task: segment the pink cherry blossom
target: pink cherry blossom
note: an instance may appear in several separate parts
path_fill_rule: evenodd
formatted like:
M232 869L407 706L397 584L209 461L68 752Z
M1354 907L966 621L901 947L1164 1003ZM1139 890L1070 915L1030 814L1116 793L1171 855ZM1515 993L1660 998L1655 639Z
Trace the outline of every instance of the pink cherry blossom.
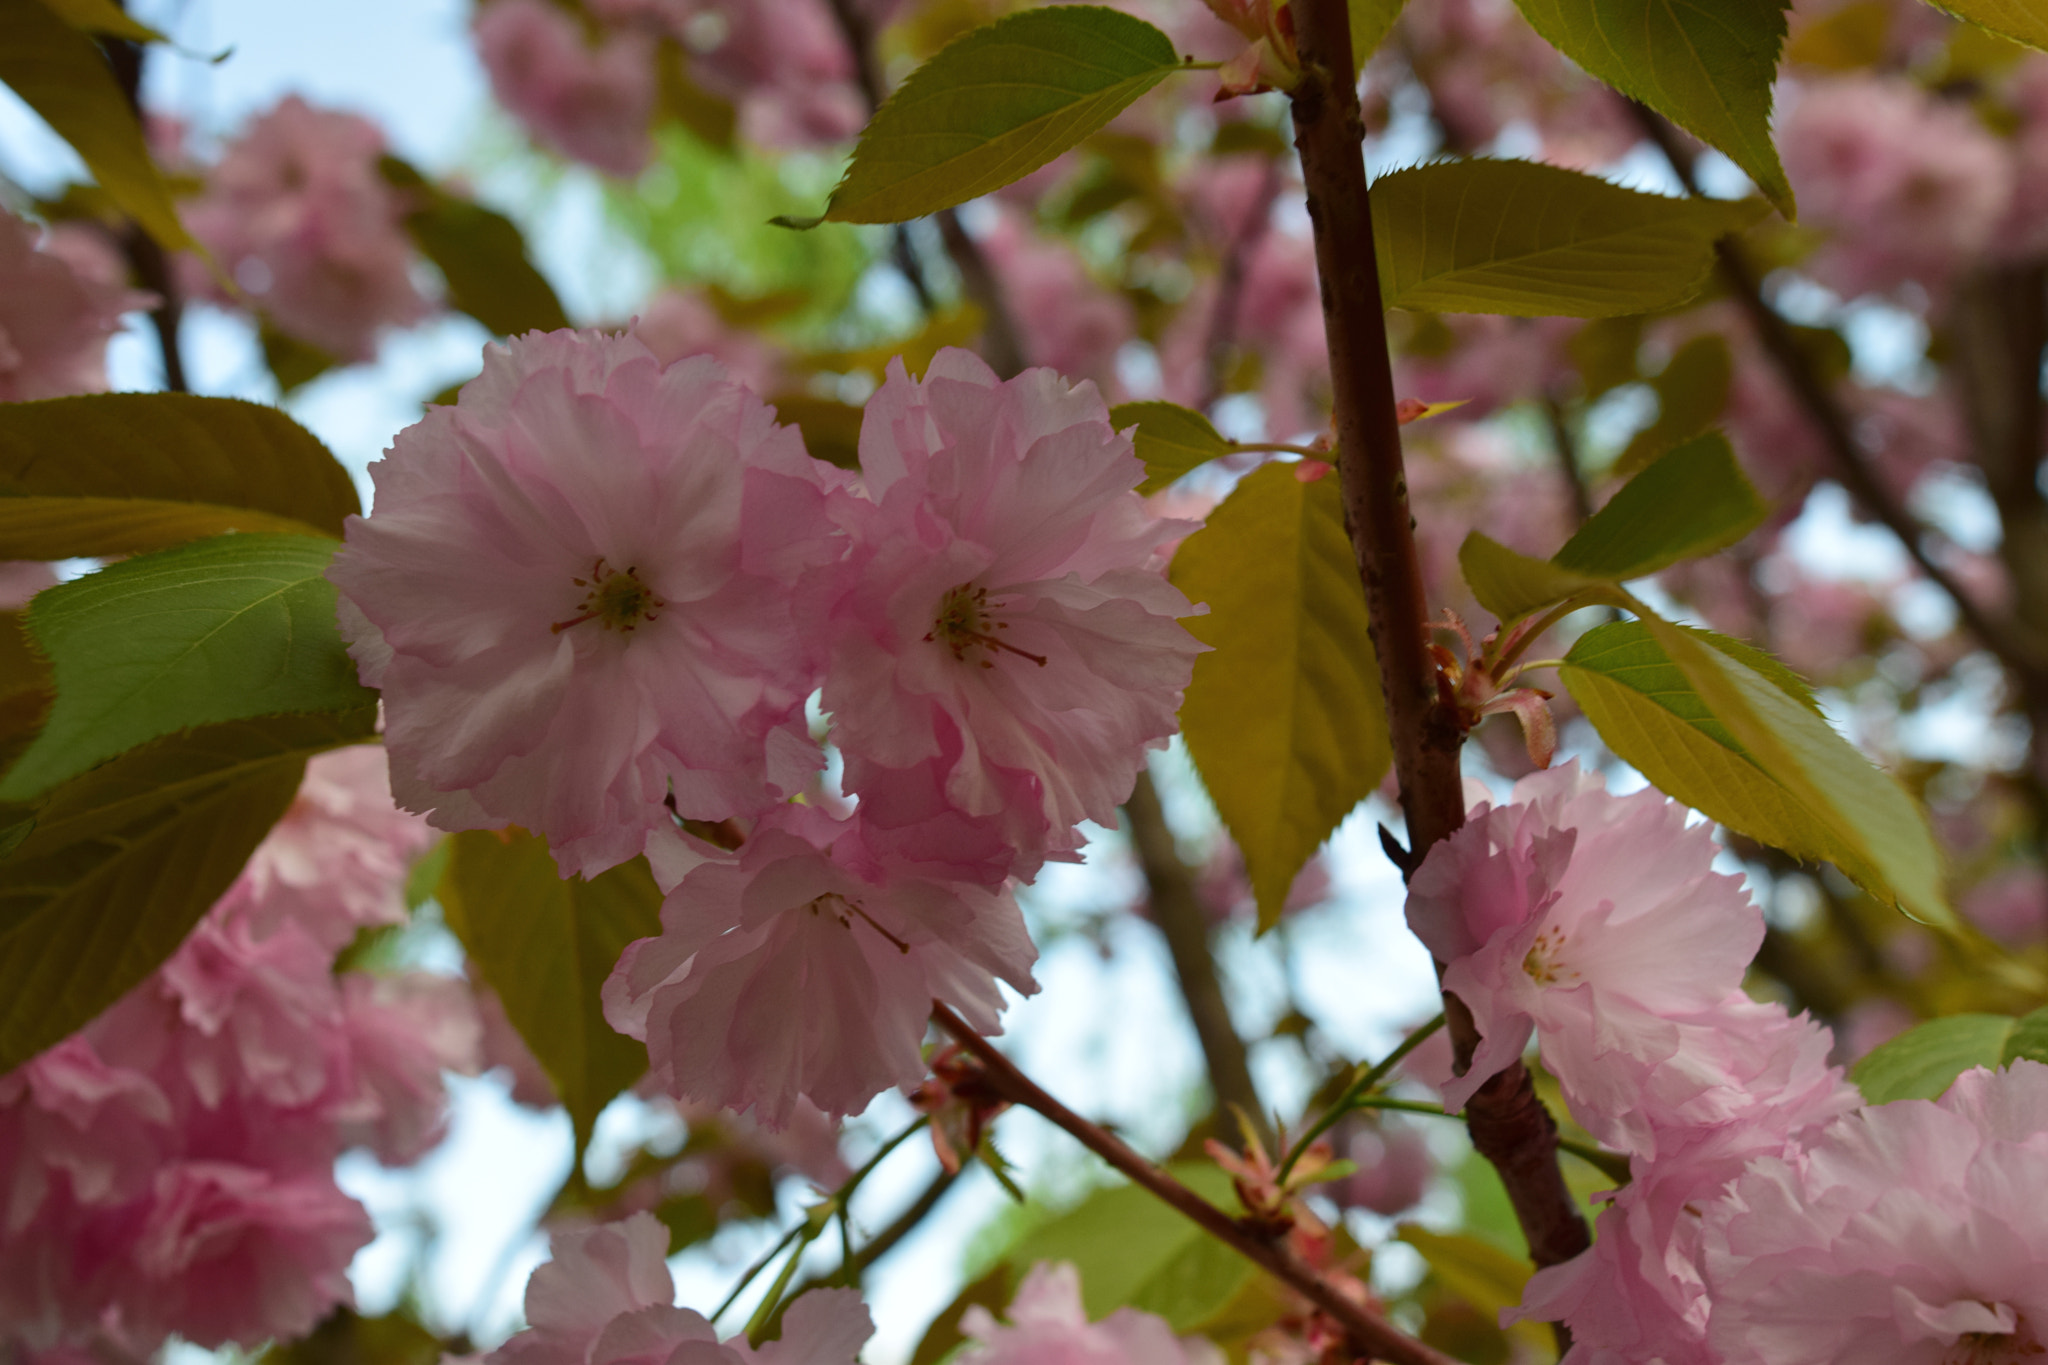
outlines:
M1142 476L1128 438L1113 431L1094 385L1069 386L1050 370L1033 370L1004 383L967 351L945 350L917 382L897 363L867 406L859 446L867 501L844 504L854 541L847 563L819 573L805 592L830 652L822 698L846 764L848 790L864 796L935 760L943 767L944 798L965 816L999 822L1028 876L1036 855L1078 848L1080 821L1112 824L1147 749L1164 744L1200 647L1177 621L1194 610L1165 578L1155 550L1182 528L1156 518L1131 490Z
M123 313L150 305L153 297L126 288L124 280L79 267L71 253L59 251L53 234L43 238L35 226L0 208L0 401L28 400L102 391L107 387L105 356L108 339L120 330Z
M402 803L446 829L522 826L547 837L564 872L591 875L641 853L652 831L673 830L672 814L714 821L755 811L802 788L821 760L803 722L802 703L813 685L812 652L791 621L792 588L801 571L840 552L825 519L826 494L846 477L805 455L800 436L705 356L665 366L634 337L560 330L487 347L483 372L453 406L433 408L371 469L379 490L374 516L352 520L330 575L341 591L342 625L365 679L383 690L394 787Z
M182 209L186 226L279 328L344 362L371 358L381 329L417 322L429 309L411 280L412 249L403 229L404 200L384 179L378 162L386 147L381 130L359 115L313 108L293 94L251 123L208 175L205 194ZM180 275L185 292L231 303L202 262L190 257Z
M1671 1016L1712 1007L1738 986L1763 934L1762 916L1743 894L1738 880L1710 869L1716 848L1708 825L1687 826L1686 810L1652 790L1617 799L1574 763L1521 780L1511 805L1476 810L1464 828L1432 849L1410 884L1408 923L1445 967L1444 986L1471 1008L1482 1039L1468 1072L1445 1087L1445 1105L1457 1111L1486 1080L1518 1059L1533 1032L1576 1109L1619 1110L1628 1100L1611 1094L1629 1058L1655 1064L1672 1056L1680 1043Z
M671 288L660 291L642 307L629 330L666 365L691 355L711 354L733 377L758 392L771 393L787 383L778 354L755 334L727 325L710 303L697 293Z
M970 1306L961 1321L961 1330L974 1343L958 1356L963 1365L1221 1365L1222 1353L1204 1338L1178 1338L1164 1318L1132 1308L1120 1308L1099 1323L1090 1323L1082 1303L1079 1274L1070 1262L1047 1262L1032 1266L1009 1306L1006 1323L999 1322L981 1305Z
M1966 1072L1940 1101L1907 1100L1863 1109L1836 1120L1800 1154L1756 1160L1704 1214L1706 1277L1713 1304L1708 1340L1727 1365L1824 1365L1878 1360L1893 1365L2021 1362L2048 1353L2048 1221L2041 1216L2042 1191L2048 1187L2048 1066L2018 1059L2007 1070Z
M697 52L691 71L706 89L733 101L738 106L740 131L747 140L767 147L794 147L845 141L858 133L871 110L856 80L855 61L827 0L710 0L699 7L700 20L683 28L683 37ZM856 4L855 8L881 12L887 5ZM880 13L870 13L871 23L886 22Z
M629 946L605 988L606 1016L619 1031L648 1041L652 1077L673 1095L753 1113L771 1128L786 1125L801 1095L832 1116L857 1113L885 1088L914 1086L926 1071L920 1050L933 998L944 1000L984 1032L995 1032L1002 1003L997 977L1028 994L1034 949L1012 898L971 885L937 882L876 862L862 845L857 822L840 822L804 807L790 806L762 819L734 859L708 861L687 875L663 903L663 934Z
M641 1211L622 1221L553 1237L553 1259L532 1273L524 1305L529 1326L484 1359L491 1365L661 1365L669 1360L697 1365L854 1365L859 1348L873 1332L872 1322L856 1290L819 1290L796 1299L784 1312L781 1338L754 1348L742 1334L721 1343L711 1325L698 1313L673 1306L674 1284L665 1263L669 1230L651 1214Z
M1114 382L1118 349L1133 335L1134 321L1130 304L1119 294L1096 282L1071 246L1036 236L1017 215L1007 214L980 245L1000 278L1005 300L1021 332L1026 353L1035 362L1072 378L1086 378L1105 388Z
M352 1096L336 1107L343 1144L368 1148L385 1165L400 1166L415 1162L440 1142L445 1130L448 1107L442 1072L473 1073L480 1069L482 1027L475 1002L461 980L418 971L385 977L350 971L339 978L342 1017L346 1035Z
M494 0L479 7L474 22L478 50L497 100L522 121L537 142L555 152L617 176L632 177L644 169L653 151L650 131L657 95L654 44L646 36L631 32L609 32L595 48L587 44L576 16L546 0Z

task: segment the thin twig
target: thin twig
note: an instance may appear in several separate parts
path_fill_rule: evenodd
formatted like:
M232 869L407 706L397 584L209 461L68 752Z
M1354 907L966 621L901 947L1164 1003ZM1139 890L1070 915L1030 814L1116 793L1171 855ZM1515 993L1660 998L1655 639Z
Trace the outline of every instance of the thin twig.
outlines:
M1465 809L1460 757L1463 732L1429 651L1428 616L1405 474L1363 157L1364 131L1355 82L1346 0L1299 0L1292 6L1303 71L1291 102L1320 278L1345 516L1366 594L1408 838L1403 871L1411 873L1431 847L1463 826ZM1556 1124L1537 1098L1527 1071L1518 1063L1485 1082L1466 1107L1473 1146L1497 1168L1538 1266L1569 1260L1590 1246L1590 1233L1557 1165ZM1454 994L1445 994L1445 1015L1457 1067L1468 1067L1480 1037L1469 1011Z
M932 1019L980 1060L991 1085L1006 1098L1044 1116L1133 1182L1162 1200L1212 1235L1300 1293L1347 1332L1352 1347L1361 1357L1404 1365L1454 1365L1451 1358L1399 1331L1376 1313L1344 1297L1295 1256L1284 1242L1249 1228L1212 1205L1103 1128L1079 1116L1041 1088L948 1007L935 1000Z
M1377 1064L1359 1069L1359 1073L1317 1121L1296 1141L1279 1168L1276 1181L1284 1186L1286 1178L1312 1142L1326 1132L1354 1108L1362 1107L1361 1099L1370 1095L1398 1064L1444 1025L1446 1016L1441 1014L1413 1031L1391 1052Z
M1219 272L1217 291L1204 349L1205 373L1200 409L1205 412L1222 397L1225 365L1235 347L1235 336L1239 322L1248 256L1270 228L1271 202L1280 187L1280 160L1271 157L1247 219L1230 230Z
M119 243L137 284L157 296L158 303L150 315L159 343L162 359L164 389L173 392L189 391L179 341L182 306L163 247L136 222L130 219L119 234ZM141 44L122 39L102 38L99 44L140 126L144 117L139 94L145 53Z
M1179 986L1202 1049L1220 1115L1233 1108L1249 1117L1263 1142L1272 1142L1270 1126L1249 1069L1246 1047L1231 1018L1210 944L1209 922L1193 873L1181 859L1149 773L1141 770L1124 809L1132 842L1147 882L1151 917L1167 943ZM1219 1135L1229 1133L1236 1126L1225 1121L1218 1124Z

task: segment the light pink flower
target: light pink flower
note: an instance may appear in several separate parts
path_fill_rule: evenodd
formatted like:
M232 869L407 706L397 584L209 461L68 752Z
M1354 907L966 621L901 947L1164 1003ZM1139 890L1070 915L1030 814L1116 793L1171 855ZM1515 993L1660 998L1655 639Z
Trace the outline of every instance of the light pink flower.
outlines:
M1050 370L1032 370L1004 383L967 351L945 350L918 383L893 361L888 380L867 405L859 444L867 501L844 504L855 542L847 562L820 573L805 593L830 649L823 699L847 765L847 788L863 797L924 764L942 765L945 801L970 818L997 822L1019 854L1019 875L1028 875L1045 850L1074 850L1083 819L1112 825L1146 752L1169 736L1199 646L1177 621L1194 610L1161 572L1156 548L1181 528L1157 518L1133 492L1142 470L1091 383L1070 387Z
M441 1141L447 1121L447 1099L441 1073L475 1074L480 1068L482 1029L473 995L460 979L421 972L384 976L349 971L339 978L343 1021L348 1045L351 1096L336 1108L345 1145L367 1147L384 1165L399 1166L415 1162Z
M2011 156L1965 103L1938 100L1904 77L1858 76L1821 82L1801 93L1783 117L1780 138L1786 171L1799 197L1802 220L1837 234L1808 266L1823 282L1848 295L1889 288L1909 277L1937 286L1959 267L1985 252L2007 214L2015 183Z
M2043 1191L2048 1189L2048 1066L2020 1059L2007 1070L1966 1072L1940 1101L1907 1100L1864 1109L1836 1120L1800 1154L1756 1160L1705 1214L1705 1271L1713 1306L1708 1339L1726 1365L1823 1365L1854 1361L1907 1365L2016 1364L2048 1353L2048 1218L2043 1217Z
M692 72L706 89L731 100L738 106L740 131L748 141L773 148L841 142L857 134L871 110L856 81L854 58L826 0L710 0L699 7L699 21L684 28L683 37L697 50ZM856 4L856 9L881 10L884 6ZM878 27L884 19L869 16Z
M381 328L408 325L426 315L429 306L411 282L412 248L402 226L404 201L383 178L378 161L386 146L380 129L357 115L313 108L292 94L254 122L226 151L208 177L205 194L182 209L186 226L278 327L343 362L370 359ZM202 262L189 257L180 275L186 292L231 303Z
M667 287L644 304L629 330L666 365L695 354L711 354L734 378L758 392L772 393L787 382L779 359L773 349L753 333L728 326L711 305L697 293Z
M804 1295L785 1311L781 1338L754 1349L742 1334L721 1344L712 1326L698 1313L673 1306L674 1284L665 1263L670 1233L651 1213L639 1212L622 1221L552 1237L553 1259L532 1273L524 1304L529 1326L484 1359L491 1365L752 1365L853 1365L859 1348L872 1333L872 1323L856 1290L823 1290Z
M38 228L0 208L0 401L30 400L101 391L107 387L105 356L108 339L120 330L123 313L152 304L152 297L126 288L124 282L78 268L68 254L53 250L54 239L38 242Z
M800 436L704 356L666 366L633 337L560 330L487 347L483 373L464 387L457 405L432 409L371 469L379 487L375 515L351 521L330 575L341 591L342 625L366 681L383 689L394 788L402 803L446 829L522 826L546 836L564 873L593 874L641 853L650 832L672 830L671 814L713 821L758 810L800 789L821 761L801 715L814 679L811 650L790 619L792 588L802 570L839 552L825 519L825 497L845 476L805 455Z
M642 34L612 31L594 48L586 44L577 17L545 0L495 0L479 7L473 24L478 48L496 98L523 123L538 143L564 156L620 177L635 176L646 166L652 151L650 128L657 100L654 44Z
M1735 879L1710 869L1716 850L1709 825L1687 826L1687 811L1651 789L1618 799L1573 764L1522 779L1509 806L1477 809L1462 829L1433 848L1410 884L1408 923L1445 967L1444 986L1471 1008L1482 1039L1468 1072L1445 1087L1445 1105L1457 1111L1486 1080L1518 1059L1532 1034L1577 1109L1624 1112L1630 1097L1617 1092L1624 1058L1653 1064L1672 1057L1680 1042L1671 1017L1712 1007L1737 988L1763 934L1762 919Z
M1178 1338L1164 1318L1132 1308L1121 1308L1099 1323L1090 1323L1083 1308L1078 1271L1070 1262L1045 1262L1032 1266L1007 1310L1008 1324L999 1322L981 1305L970 1306L961 1322L962 1331L974 1343L958 1356L963 1365L1221 1365L1222 1353L1211 1343L1199 1337Z
M838 822L806 807L788 806L761 820L735 858L708 861L687 875L663 903L663 934L629 946L604 990L607 1017L619 1031L647 1040L652 1077L673 1095L754 1113L771 1128L786 1125L801 1095L832 1116L860 1112L881 1090L915 1085L925 1073L920 1048L934 997L947 1002L983 1032L995 1032L1002 1003L996 977L1027 993L1036 989L1028 972L1035 952L1010 894L964 884L937 882L876 862L863 846L855 822Z
M1069 244L1037 237L1019 215L1005 213L996 230L982 240L982 247L999 277L1006 302L1022 334L1024 349L1032 361L1072 378L1091 380L1103 388L1113 385L1118 350L1133 335L1134 319L1127 299L1092 280L1083 261Z

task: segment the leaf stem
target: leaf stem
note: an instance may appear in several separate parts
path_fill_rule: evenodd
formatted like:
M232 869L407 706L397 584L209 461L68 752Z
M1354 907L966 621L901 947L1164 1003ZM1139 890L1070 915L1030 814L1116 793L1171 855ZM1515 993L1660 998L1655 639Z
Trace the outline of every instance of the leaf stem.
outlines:
M1230 1217L1101 1127L1079 1116L1036 1084L945 1004L934 1001L933 1020L980 1061L991 1087L1006 1098L1044 1116L1122 1174L1298 1292L1344 1329L1358 1357L1400 1365L1456 1365L1450 1357L1398 1330L1372 1310L1340 1294L1295 1255L1284 1241Z
M1360 1073L1291 1148L1278 1170L1277 1183L1284 1186L1287 1177L1313 1141L1336 1124L1350 1110L1364 1106L1358 1101L1370 1095L1395 1067L1417 1047L1443 1027L1446 1017L1442 1013L1411 1032L1397 1047L1378 1063L1368 1068L1360 1067Z

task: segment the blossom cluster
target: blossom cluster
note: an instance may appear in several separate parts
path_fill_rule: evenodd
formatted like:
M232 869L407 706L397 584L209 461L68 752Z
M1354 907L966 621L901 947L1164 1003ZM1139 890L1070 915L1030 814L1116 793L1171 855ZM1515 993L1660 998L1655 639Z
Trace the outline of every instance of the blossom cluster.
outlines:
M1598 1216L1593 1248L1530 1279L1519 1314L1567 1323L1574 1337L1570 1365L1798 1365L1846 1360L2018 1360L2043 1349L2039 1199L2018 1193L2048 1180L2048 1067L2020 1061L2010 1072L1969 1074L1938 1104L1914 1100L1870 1109L1828 1058L1834 1040L1824 1027L1743 993L1743 974L1763 935L1762 918L1733 877L1714 871L1712 830L1652 790L1619 799L1571 765L1522 780L1508 805L1478 805L1465 827L1431 851L1410 887L1409 922L1445 966L1444 986L1470 1007L1481 1039L1464 1074L1441 1080L1447 1106L1461 1107L1484 1082L1519 1059L1532 1036L1577 1120L1604 1144L1631 1157L1631 1178Z
M482 375L399 437L378 466L375 515L353 521L330 573L363 680L383 690L395 794L444 829L523 827L547 837L563 873L589 876L645 852L665 893L662 934L630 946L604 991L612 1024L647 1041L654 1078L676 1095L786 1123L801 1096L832 1115L858 1112L879 1090L918 1082L925 1020L935 997L992 1031L1002 1002L997 980L1029 992L1034 951L1009 886L1081 847L1083 821L1112 825L1146 752L1170 735L1198 646L1177 621L1193 609L1164 576L1158 549L1185 529L1154 515L1133 491L1143 472L1095 389L1037 369L1003 382L969 352L941 351L920 381L897 364L865 409L858 476L810 458L800 434L707 356L665 361L635 335L561 331L490 347ZM837 783L805 712L813 696L828 716Z
M423 973L336 972L336 959L361 930L402 921L405 867L432 835L422 822L392 806L378 748L357 746L313 759L297 799L233 884L165 963L86 1028L0 1080L0 1352L75 1350L139 1359L174 1335L207 1347L301 1336L352 1294L344 1271L372 1233L367 1213L335 1185L334 1160L346 1148L363 1146L388 1165L415 1161L439 1139L445 1111L442 1069L474 1070L480 1030L464 983Z

